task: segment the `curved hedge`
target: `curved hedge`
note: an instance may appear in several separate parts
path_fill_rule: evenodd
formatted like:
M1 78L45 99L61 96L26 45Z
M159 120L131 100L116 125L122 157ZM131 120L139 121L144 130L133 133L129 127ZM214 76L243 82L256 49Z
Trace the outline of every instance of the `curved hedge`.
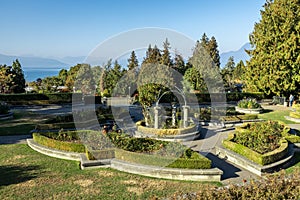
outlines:
M236 136L233 134L229 134L229 136L227 140L223 140L222 142L224 147L225 147L243 156L256 163L261 165L265 165L273 163L279 160L285 156L288 152L288 143L286 139L282 139L280 142L280 147L276 149L273 151L263 154L258 153L240 144L230 141Z
M62 141L57 140L49 138L38 133L33 133L33 140L39 144L52 148L65 151L76 152L81 153L85 153L85 147L83 144L79 143Z
M193 154L191 158L184 158L166 157L141 153L131 152L119 149L116 149L115 153L115 157L118 159L123 160L129 162L137 163L147 165L151 165L164 167L177 168L199 169L207 169L211 168L211 161L205 157L197 153L198 152L193 152Z
M158 129L147 127L140 125L140 123L137 123L137 131L140 132L147 134L152 134L161 136L172 135L186 134L188 133L195 132L196 130L196 125L192 125L192 126L186 128L174 129Z

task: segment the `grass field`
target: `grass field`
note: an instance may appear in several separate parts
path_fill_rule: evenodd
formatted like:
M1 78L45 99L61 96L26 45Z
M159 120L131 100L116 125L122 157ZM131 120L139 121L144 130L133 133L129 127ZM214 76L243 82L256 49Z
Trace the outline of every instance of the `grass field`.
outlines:
M20 111L14 111L14 117L13 119L0 121L0 136L5 135L25 135L29 134L30 131L34 129L36 124L41 122L46 119L46 116L43 116L35 114L30 112Z
M264 113L258 115L259 118L267 120L277 120L282 122L286 124L294 124L296 123L285 119L284 115L285 116L289 116L290 110L285 109L283 110L273 110L275 111L268 110Z
M27 145L18 144L16 145L0 145L0 152L7 152L0 154L0 199L99 199L103 200L108 199L151 199L155 197L161 198L169 196L177 192L192 192L197 191L204 187L212 187L219 186L221 183L206 183L181 181L177 181L154 179L120 172L115 170L107 169L102 169L80 170L78 162L68 161L49 157L36 152L30 149Z

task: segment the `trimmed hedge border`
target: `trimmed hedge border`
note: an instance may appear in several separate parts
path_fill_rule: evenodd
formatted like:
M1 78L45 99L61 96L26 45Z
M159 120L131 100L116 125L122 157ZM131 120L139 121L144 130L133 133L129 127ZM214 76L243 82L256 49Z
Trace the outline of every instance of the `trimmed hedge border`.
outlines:
M42 124L37 124L35 128L37 131L40 130L53 130L68 129L72 129L76 128L76 127L74 122L67 122L65 123L60 123ZM100 123L97 120L93 119L88 121L83 122L79 122L75 124L80 128L83 127L92 126L96 124L97 125Z
M260 154L254 151L249 148L231 141L234 137L234 133L230 134L229 133L228 139L222 141L223 146L245 157L254 162L263 166L269 164L273 163L279 160L285 156L288 152L288 143L286 139L282 139L280 142L280 147L272 151L265 154Z
M42 145L45 146L56 149L65 151L81 153L85 153L85 147L83 144L77 143L60 141L49 138L38 133L33 133L33 140L37 143Z
M211 167L211 161L205 157L200 155L197 153L200 156L194 156L198 158L179 158L165 157L154 155L138 153L126 151L120 149L116 149L115 154L116 158L123 161L141 164L145 165L149 165L162 167L177 168L198 169L210 169Z
M158 129L146 127L141 125L140 122L138 122L136 123L137 127L137 131L146 134L150 134L161 136L167 136L176 135L185 134L193 132L195 132L197 127L196 125L192 125L192 126L186 128L174 129Z

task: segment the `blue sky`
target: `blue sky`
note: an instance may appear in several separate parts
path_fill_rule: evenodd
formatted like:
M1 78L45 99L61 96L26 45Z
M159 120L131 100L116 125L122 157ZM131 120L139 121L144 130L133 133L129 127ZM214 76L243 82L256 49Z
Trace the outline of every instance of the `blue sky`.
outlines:
M171 29L188 36L194 40L200 39L204 32L210 37L214 35L218 42L220 53L238 49L248 42L249 33L253 31L254 23L259 21L260 17L260 11L266 0L192 0L188 1L170 0L97 0L0 0L1 15L0 22L1 31L0 36L0 54L13 55L32 55L46 57L85 56L100 43L112 36L132 29L148 27L157 27Z

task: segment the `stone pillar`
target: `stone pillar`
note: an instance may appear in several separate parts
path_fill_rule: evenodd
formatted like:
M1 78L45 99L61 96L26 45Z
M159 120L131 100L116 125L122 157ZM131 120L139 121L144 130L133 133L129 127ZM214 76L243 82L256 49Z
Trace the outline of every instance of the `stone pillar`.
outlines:
M173 104L172 109L172 127L175 127L176 125L176 108Z
M188 106L184 106L182 107L183 109L183 125L185 129L188 125L188 111L190 107Z
M154 108L154 128L157 129L159 128L159 110L160 108L157 104Z

